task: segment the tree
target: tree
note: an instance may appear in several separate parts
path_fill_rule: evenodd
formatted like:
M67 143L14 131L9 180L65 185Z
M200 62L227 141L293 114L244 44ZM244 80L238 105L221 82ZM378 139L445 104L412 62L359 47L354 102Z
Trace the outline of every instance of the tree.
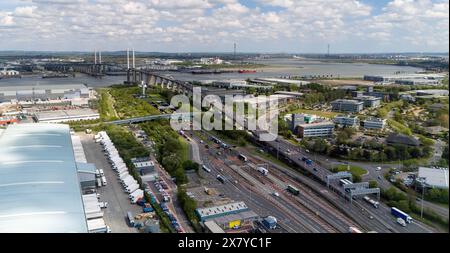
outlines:
M378 185L377 181L373 180L370 180L369 183L369 188L377 188L378 186Z
M356 174L353 174L352 177L353 182L356 183L363 181L362 180L361 176Z
M314 143L312 148L314 152L320 153L322 154L326 154L328 150L329 146L327 142L325 140L321 139L316 139Z
M187 160L183 162L182 166L184 170L188 171L192 170L197 172L199 169L199 164L190 160Z

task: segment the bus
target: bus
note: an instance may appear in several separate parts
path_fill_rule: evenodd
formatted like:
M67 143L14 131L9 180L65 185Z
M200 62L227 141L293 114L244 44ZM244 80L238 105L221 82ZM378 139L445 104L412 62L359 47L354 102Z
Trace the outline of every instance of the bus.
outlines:
M203 170L209 173L211 172L211 168L210 170L207 166L203 165L202 168Z
M291 185L288 185L287 187L287 191L295 195L299 195L300 193L300 191L298 189Z
M248 159L245 155L241 154L238 155L240 156L238 156L240 160L244 161L245 162L249 161L248 160Z

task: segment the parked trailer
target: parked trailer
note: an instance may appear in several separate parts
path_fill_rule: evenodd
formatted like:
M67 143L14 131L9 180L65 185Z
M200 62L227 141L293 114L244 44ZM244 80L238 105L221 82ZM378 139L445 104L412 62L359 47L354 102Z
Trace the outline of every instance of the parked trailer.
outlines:
M132 199L132 198L136 198L136 200L140 197L138 196L143 196L143 192L144 194L143 190L139 189L136 189L135 191L129 194L129 198Z
M365 197L363 199L370 204L375 208L378 208L379 206L379 202L372 199L367 196L363 196Z
M125 191L128 193L132 193L133 192L139 188L139 185L135 183L136 184L129 185L131 186L127 187Z
M402 218L406 223L411 223L413 219L409 215L402 211L394 207L392 207L391 210L391 214L398 218Z
M262 167L257 167L257 171L259 172L265 176L269 175L268 174L268 170L266 168Z

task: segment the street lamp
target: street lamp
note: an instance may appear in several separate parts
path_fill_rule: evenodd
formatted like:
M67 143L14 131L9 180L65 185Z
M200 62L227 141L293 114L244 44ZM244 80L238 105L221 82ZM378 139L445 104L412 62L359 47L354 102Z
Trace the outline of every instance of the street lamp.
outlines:
M421 184L422 189L421 206L421 217L423 220L423 216L424 200L424 195L425 187L426 177L421 177L420 176L419 181Z

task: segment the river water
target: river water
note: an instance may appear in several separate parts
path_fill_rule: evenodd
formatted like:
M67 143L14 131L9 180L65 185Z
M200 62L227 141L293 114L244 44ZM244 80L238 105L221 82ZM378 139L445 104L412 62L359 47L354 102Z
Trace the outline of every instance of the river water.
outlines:
M244 80L248 78L269 77L299 76L316 75L331 75L334 77L361 77L365 75L391 75L399 72L404 73L413 73L423 70L418 68L403 66L382 65L361 63L338 63L296 59L265 59L253 61L255 63L267 65L265 67L257 69L257 73L241 74L237 73L194 75L190 73L174 72L160 72L163 74L171 76L178 80L189 81L219 80L234 79L239 79ZM0 79L0 86L38 85L53 84L78 84L83 83L90 87L105 87L114 84L121 84L127 78L124 76L105 76L101 78L95 78L82 74L78 74L74 77L62 78L52 78L44 79L39 76L25 76L21 78Z

